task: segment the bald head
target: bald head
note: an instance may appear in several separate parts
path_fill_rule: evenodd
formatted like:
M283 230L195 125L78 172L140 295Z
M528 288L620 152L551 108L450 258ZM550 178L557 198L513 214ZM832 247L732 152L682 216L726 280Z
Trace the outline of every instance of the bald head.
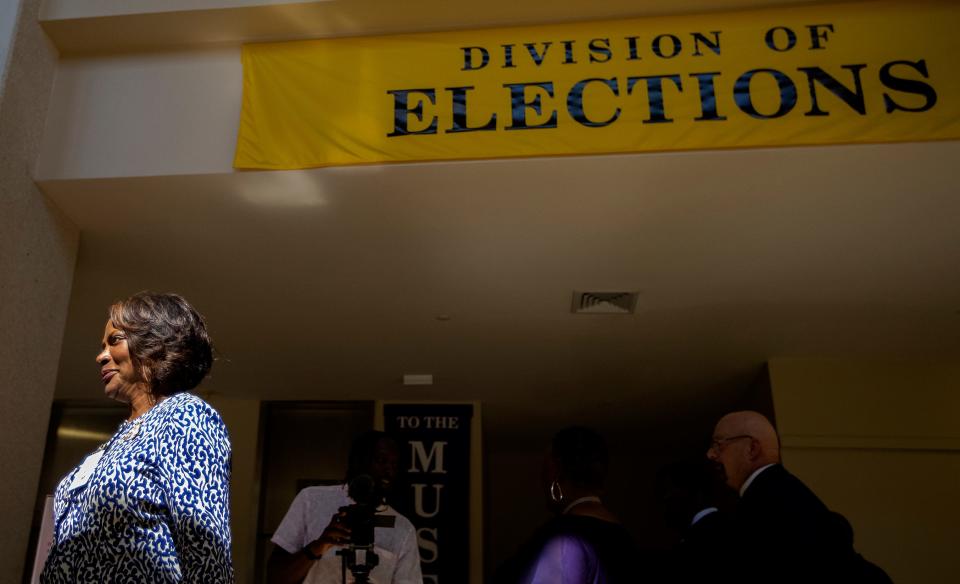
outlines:
M725 415L716 426L734 434L747 435L755 439L759 444L762 459L760 466L779 462L779 441L776 431L770 421L763 415L755 411L738 411Z
M707 457L722 465L728 485L739 490L748 477L756 470L769 464L780 462L779 441L776 431L768 419L763 415L754 411L740 411L727 414L716 425L713 436L713 444L707 453Z

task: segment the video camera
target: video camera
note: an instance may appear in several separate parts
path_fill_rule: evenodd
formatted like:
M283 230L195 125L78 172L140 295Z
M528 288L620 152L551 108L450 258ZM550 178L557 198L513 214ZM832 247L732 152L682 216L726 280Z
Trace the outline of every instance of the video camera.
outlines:
M339 511L344 514L343 524L351 530L350 546L337 552L342 558L342 577L345 584L347 568L353 574L356 584L368 584L370 572L378 565L379 559L374 550L374 531L376 527L394 528L396 517L392 515L378 514L377 510L382 501L382 493L375 479L369 475L363 474L352 479L348 485L348 494L355 503L340 508Z

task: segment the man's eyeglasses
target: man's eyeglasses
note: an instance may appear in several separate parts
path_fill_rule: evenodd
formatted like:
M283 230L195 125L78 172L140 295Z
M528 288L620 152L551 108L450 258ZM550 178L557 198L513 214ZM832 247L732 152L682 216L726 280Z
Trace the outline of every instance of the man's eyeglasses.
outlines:
M721 438L712 438L710 449L719 452L726 443L736 440L746 438L754 438L750 435L738 435L734 436Z

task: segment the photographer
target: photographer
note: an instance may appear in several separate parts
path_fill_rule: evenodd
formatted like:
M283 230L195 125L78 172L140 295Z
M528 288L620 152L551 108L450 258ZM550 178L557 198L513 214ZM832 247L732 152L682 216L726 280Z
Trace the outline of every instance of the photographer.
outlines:
M397 476L398 452L396 443L385 433L372 431L360 435L351 446L346 482L342 485L309 487L301 491L294 500L272 539L275 545L268 564L268 581L272 584L340 584L344 581L343 560L340 554L352 551L351 522L356 510L364 508L349 496L348 487L365 484L366 474L372 479L374 505L378 516L394 517L394 528L376 526L373 549L377 557L376 565L369 574L370 584L423 584L416 534L412 523L384 502ZM347 584L355 582L353 574L348 569L345 578Z

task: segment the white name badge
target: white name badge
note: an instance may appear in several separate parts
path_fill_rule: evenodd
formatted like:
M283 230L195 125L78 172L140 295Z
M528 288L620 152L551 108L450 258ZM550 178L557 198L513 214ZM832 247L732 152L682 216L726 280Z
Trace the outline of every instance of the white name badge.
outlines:
M98 463L104 454L104 450L100 450L88 456L84 461L74 477L69 487L69 490L74 490L82 487L86 485L93 473Z

